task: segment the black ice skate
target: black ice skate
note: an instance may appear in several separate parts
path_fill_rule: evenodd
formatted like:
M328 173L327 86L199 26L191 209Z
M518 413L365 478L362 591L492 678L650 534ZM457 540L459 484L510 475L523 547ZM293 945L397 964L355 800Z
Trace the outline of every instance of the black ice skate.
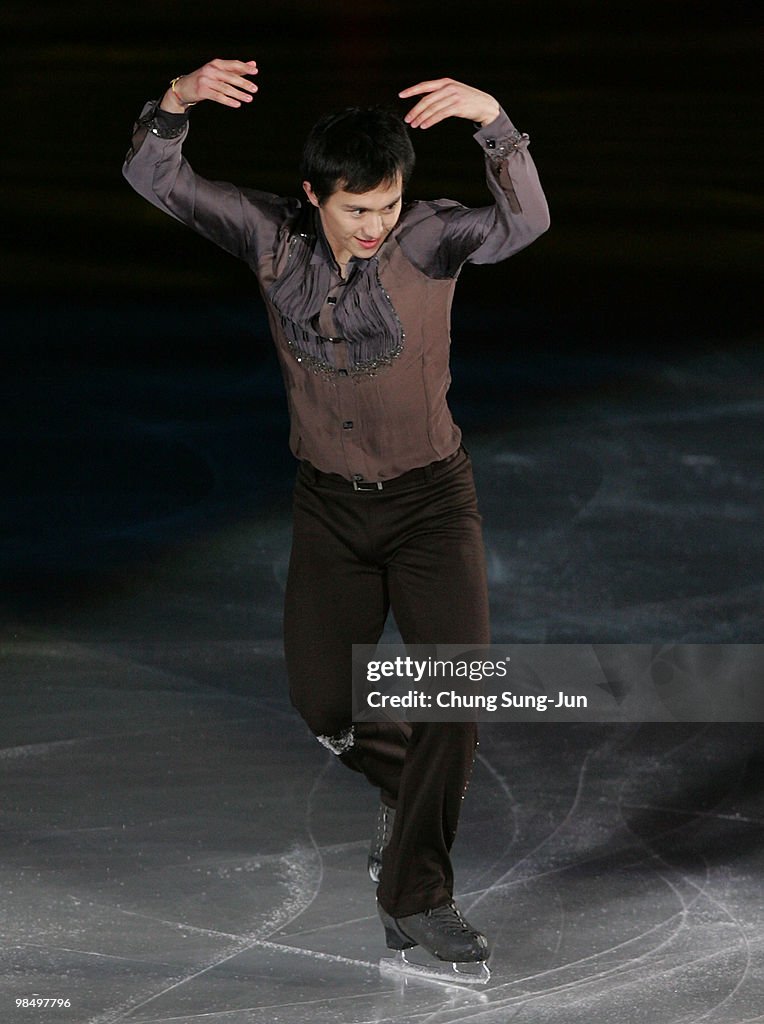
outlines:
M396 958L382 959L379 968L387 973L403 973L428 980L452 984L485 984L490 978L490 970L486 963L491 953L486 938L469 924L452 901L446 905L406 917L392 918L378 903L378 911L384 927L387 947L399 952ZM435 961L420 962L407 958L405 951L417 946L430 954Z
M370 847L367 864L370 878L374 883L379 883L381 875L383 852L389 842L393 829L395 817L395 810L380 802L375 828Z

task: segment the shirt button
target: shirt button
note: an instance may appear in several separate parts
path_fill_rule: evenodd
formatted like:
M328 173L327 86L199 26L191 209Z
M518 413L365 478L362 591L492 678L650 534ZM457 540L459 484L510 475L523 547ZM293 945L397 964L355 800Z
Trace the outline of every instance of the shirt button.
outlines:
M496 148L496 143L495 139L491 138L490 138L486 140L486 144L487 148L492 149Z
M340 368L337 372L339 377L340 376L347 377L348 375L348 370L344 368Z
M364 479L363 475L359 473L355 473L354 475L353 473L352 479L358 482L360 482L364 480Z
M354 424L352 420L348 420L342 422L343 429L352 429Z

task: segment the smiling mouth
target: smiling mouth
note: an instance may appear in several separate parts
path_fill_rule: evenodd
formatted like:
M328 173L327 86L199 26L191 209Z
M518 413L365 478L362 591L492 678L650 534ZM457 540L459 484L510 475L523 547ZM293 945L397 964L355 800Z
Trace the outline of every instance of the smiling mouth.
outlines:
M360 245L368 249L373 248L379 244L380 239L378 238L369 240L360 238L355 236Z

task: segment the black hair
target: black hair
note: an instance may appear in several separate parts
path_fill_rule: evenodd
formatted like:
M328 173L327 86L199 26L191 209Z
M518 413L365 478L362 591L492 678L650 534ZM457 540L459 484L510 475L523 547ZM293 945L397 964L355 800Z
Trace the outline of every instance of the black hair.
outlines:
M301 172L304 180L308 181L320 203L339 189L358 194L365 193L394 180L400 171L404 189L413 172L415 157L407 126L398 113L385 106L370 107L351 107L324 116L310 130L303 149Z

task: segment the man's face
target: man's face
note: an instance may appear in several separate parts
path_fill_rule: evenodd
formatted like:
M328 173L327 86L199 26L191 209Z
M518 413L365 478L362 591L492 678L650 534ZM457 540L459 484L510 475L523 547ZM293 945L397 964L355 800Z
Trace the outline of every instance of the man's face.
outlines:
M402 196L402 181L399 173L395 180L363 194L352 193L339 189L320 204L308 181L303 186L310 202L318 208L324 232L338 264L343 268L351 257L368 258L374 255L397 222L400 215Z

